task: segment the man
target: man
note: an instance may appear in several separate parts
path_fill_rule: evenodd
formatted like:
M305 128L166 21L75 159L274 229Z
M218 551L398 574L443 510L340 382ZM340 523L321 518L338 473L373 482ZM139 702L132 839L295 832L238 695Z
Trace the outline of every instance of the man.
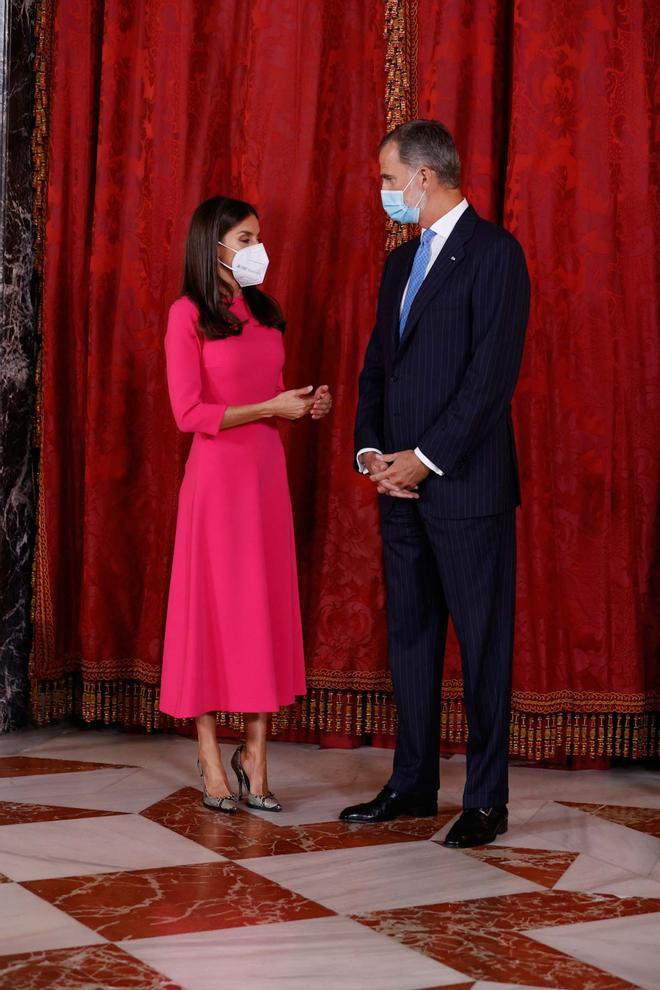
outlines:
M389 659L399 720L393 772L388 783L371 802L343 809L341 820L378 823L405 814L429 816L437 812L442 665L449 614L460 642L468 732L467 771L462 814L446 836L445 845L458 849L488 843L507 830L508 748L515 597L515 510L521 501L510 404L520 367L531 292L523 251L513 235L479 217L460 192L460 161L452 137L440 122L421 120L405 123L383 138L380 149L383 206L395 220L421 224L422 235L396 248L386 260L379 293L376 321L360 377L355 433L356 466L376 486L379 496L387 594Z

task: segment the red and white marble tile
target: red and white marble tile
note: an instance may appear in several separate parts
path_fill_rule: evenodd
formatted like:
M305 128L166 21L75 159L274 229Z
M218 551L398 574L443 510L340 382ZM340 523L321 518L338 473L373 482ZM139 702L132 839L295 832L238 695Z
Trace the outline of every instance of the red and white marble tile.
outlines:
M653 987L660 901L660 779L640 769L573 772L512 765L508 832L489 847L461 852L442 848L440 842L459 810L466 763L461 756L442 761L441 811L436 819L404 819L375 826L351 826L336 820L341 806L374 795L389 775L392 752L372 749L341 751L281 743L269 744L269 777L286 810L275 816L245 809L232 819L203 808L195 766L195 742L182 736L135 736L110 730L78 730L70 726L12 734L0 740L0 816L0 986L92 990L114 986L148 990L217 990L219 973L244 988L295 987L307 990L359 987L474 990L618 990ZM226 765L234 747L230 741L222 746Z
M660 860L660 840L652 836L603 819L562 803L547 801L525 824L510 823L506 838L506 844L514 847L584 853L640 875L649 875Z
M3 884L0 895L0 956L15 953L93 944L103 941L102 937L72 917L18 884Z
M335 910L344 913L364 912L381 908L406 906L474 898L486 895L505 895L540 889L538 885L453 850L443 848L433 842L424 841L312 853L243 860L243 864L252 870Z
M57 756L49 750L58 745L59 740L68 734L77 736L79 743L82 738L81 728L66 720L61 722L55 723L39 728L33 726L25 727L17 731L8 732L0 736L0 757L19 755L28 755L34 750L41 751L42 746L46 751L45 756ZM114 755L111 762L116 762Z
M514 983L507 983L493 982L489 980L485 981L480 980L471 984L471 990L544 990L544 988L537 986L532 986L528 984ZM553 988L553 990L564 990L564 988Z
M600 770L586 770L574 771L536 766L523 767L512 764L510 770L510 805L514 806L521 801L547 801L549 795L556 801L594 803L660 809L660 791L654 774L645 769L637 767L619 768L606 771Z
M328 917L221 931L123 943L123 947L155 969L184 984L187 990L218 990L222 986L236 986L244 990L263 990L270 986L291 990L424 990L436 987L445 988L466 983L463 974L420 953L412 951L393 940L379 935L346 918Z
M526 933L529 937L579 960L615 975L619 978L645 990L657 990L660 984L660 901L656 900L656 912L652 913L593 921L586 921L532 930Z
M608 821L634 829L660 839L660 809L598 804L591 804L568 802L560 802L568 807L573 807Z
M38 951L8 955L0 957L0 986L17 990L109 990L113 988L124 990L184 990L180 986L114 945L106 943L89 947L70 948L51 951Z
M374 912L355 919L372 928L455 968L476 979L575 990L628 990L636 984L530 937L530 929L582 922L586 919L598 920L648 914L660 908L660 903L651 899L635 898L626 899L577 893L544 890L537 893L526 893L505 897L495 897Z
M25 734L30 746L22 751L22 755L78 762L94 761L104 765L119 765L143 768L170 764L182 770L188 769L194 772L195 743L192 738L176 734L136 734L109 727L94 729L87 727L83 729L75 728L51 736L48 730L32 731ZM0 755L2 755L4 739L0 739ZM17 734L11 734L5 740L15 739ZM21 752L14 747L13 752Z
M555 885L555 889L611 894L619 896L660 897L660 883L649 876L643 876L585 854L580 854L568 868Z
M74 772L78 773L106 769L121 769L127 766L120 763L99 763L77 760L65 760L35 756L17 756L0 757L0 778L45 775Z
M512 847L492 845L468 850L465 853L491 865L523 877L545 887L552 888L562 877L579 854L553 851L528 849L517 849Z
M150 867L173 866L221 859L216 853L136 815L110 815L99 817L61 821L39 822L21 825L7 825L0 827L0 871L14 880L21 881L50 877L74 876Z
M493 982L489 980L485 981L480 980L471 984L471 990L544 990L539 986L532 986L528 984L514 983L507 983ZM553 988L553 990L563 990L563 988Z
M420 819L407 817L368 827L333 821L300 825L278 826L273 821L273 817L258 816L241 809L236 816L221 815L203 806L200 791L195 788L183 788L142 812L143 816L231 859L240 859L358 847L430 839L444 823L455 817L457 809L453 808L440 812L436 817Z
M16 802L0 801L0 826L9 825L25 824L35 822L64 820L104 816L112 813L112 812L69 807L62 807L39 804L29 804Z
M147 770L130 768L104 769L82 772L57 772L4 778L0 779L0 800L20 803L82 808L119 813L135 813L171 794L181 783L177 772L166 766L160 769Z
M256 925L331 915L330 910L232 863L220 861L153 870L138 870L95 876L76 876L25 883L26 888L108 939L114 941Z

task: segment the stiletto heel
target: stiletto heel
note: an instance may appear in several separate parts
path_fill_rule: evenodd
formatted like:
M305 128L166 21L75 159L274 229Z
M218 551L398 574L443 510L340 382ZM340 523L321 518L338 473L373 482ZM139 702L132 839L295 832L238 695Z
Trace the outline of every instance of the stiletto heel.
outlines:
M203 784L203 804L209 808L229 814L235 814L238 810L238 796L233 793L226 796L214 796L209 794L207 790L204 778L204 773L199 758L197 760L197 768Z
M231 764L237 778L239 791L238 800L242 799L244 788L247 793L247 804L252 807L258 809L273 812L278 812L282 811L282 806L272 792L268 791L266 794L256 795L251 792L250 781L244 768L241 761L241 755L244 749L244 744L241 744L236 750L232 757Z

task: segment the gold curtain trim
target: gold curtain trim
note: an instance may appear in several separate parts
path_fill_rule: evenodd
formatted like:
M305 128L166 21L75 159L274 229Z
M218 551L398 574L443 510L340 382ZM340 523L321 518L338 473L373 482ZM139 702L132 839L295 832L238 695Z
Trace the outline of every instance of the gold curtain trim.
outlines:
M583 713L605 713L610 712L627 713L654 712L660 710L660 691L636 693L612 692L590 692L563 690L554 692L529 692L512 690L512 709L532 714L549 714L560 711ZM457 699L463 697L463 681L459 678L443 680L442 691L443 697Z
M560 710L572 711L581 713L586 712L602 713L615 712L623 714L628 713L654 712L660 710L660 692L635 693L591 692L562 691L546 694L512 691L512 703L514 708L531 713L545 714Z
M31 142L33 202L32 213L34 231L33 260L35 274L39 287L36 319L39 344L43 342L43 313L42 294L44 263L45 232L47 213L48 181L48 131L50 96L54 15L55 4L48 0L39 0L35 17L35 62L34 123ZM33 446L39 446L41 439L42 409L42 345L37 356L36 381L36 405L33 436Z
M562 691L542 693L513 690L512 696L512 708L530 713L541 714L562 711L606 713L611 712L652 712L660 709L660 691L640 693ZM392 692L392 682L388 672L317 670L307 670L307 687L340 690ZM442 690L443 698L457 700L463 698L463 681L459 678L450 678L443 681Z
M393 689L389 671L349 671L308 669L306 675L308 688L363 691L383 691L391 694Z
M36 404L32 445L37 448L41 445L43 418L43 351L44 329L43 313L44 251L47 213L49 116L55 4L47 0L39 0L35 16L35 65L34 124L31 142L33 198L34 254L34 268L38 286L36 323L39 346L36 374ZM28 669L32 675L37 668L43 672L50 669L55 656L54 629L52 601L50 592L43 476L43 459L40 455L37 482L37 501L35 549L32 570L32 594L31 615L33 627L33 641Z
M519 710L514 703L510 725L510 755L532 761L557 760L566 756L643 758L660 756L660 713L631 711L581 712L559 710L542 714ZM75 715L90 723L116 724L149 732L190 724L192 719L176 720L159 712L159 687L132 681L82 681L78 675L72 674L57 681L34 680L32 684L32 715L38 726L56 719ZM378 691L355 691L312 688L306 696L272 716L272 736L301 729L357 737L367 734L393 737L396 733L396 709L391 693ZM444 698L441 715L441 739L449 744L467 742L468 732L462 699ZM220 712L217 717L219 725L240 734L245 729L241 713Z
M418 58L418 0L385 0L384 15L385 59L385 103L386 125L388 133L400 124L416 118L418 114L417 62ZM386 222L386 250L391 250L418 234L417 226L409 224L400 225L388 218Z
M660 710L660 691L639 693L562 691L539 693L514 690L512 694L512 709L531 714L550 714L558 712L587 713L633 713L654 712ZM64 676L82 669L82 677L88 683L135 681L147 687L157 687L160 682L160 669L138 658L110 659L90 661L79 656L67 656L63 660ZM345 671L312 669L307 671L307 684L310 692L320 690L343 692L393 694L389 671ZM53 651L52 636L52 607L49 596L48 582L44 580L36 590L35 601L40 598L42 608L33 608L33 620L41 619L40 640L49 642L49 650ZM463 699L463 681L459 678L450 678L443 681L442 694L445 701ZM39 578L46 573L45 562L40 560L35 570ZM38 545L36 553L40 557L45 552L45 540ZM33 683L46 679L42 673L38 679L32 669Z

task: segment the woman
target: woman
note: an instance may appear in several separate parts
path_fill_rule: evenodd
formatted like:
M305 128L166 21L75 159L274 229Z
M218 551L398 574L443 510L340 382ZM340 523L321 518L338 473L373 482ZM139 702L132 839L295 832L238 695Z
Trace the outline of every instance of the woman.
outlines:
M329 413L332 401L327 385L285 390L282 376L284 319L277 303L257 287L263 280L268 263L255 208L245 202L216 196L202 203L193 214L187 240L182 295L170 308L165 344L170 401L179 430L195 433L180 492L164 646L160 709L175 717L195 717L204 804L219 811L235 814L244 789L250 806L276 812L282 808L268 787L266 756L267 716L306 692L293 525L283 448L277 428L277 418L296 420L308 414L317 419ZM216 713L219 709L245 713L246 739L231 758L239 794L230 787L216 738Z

